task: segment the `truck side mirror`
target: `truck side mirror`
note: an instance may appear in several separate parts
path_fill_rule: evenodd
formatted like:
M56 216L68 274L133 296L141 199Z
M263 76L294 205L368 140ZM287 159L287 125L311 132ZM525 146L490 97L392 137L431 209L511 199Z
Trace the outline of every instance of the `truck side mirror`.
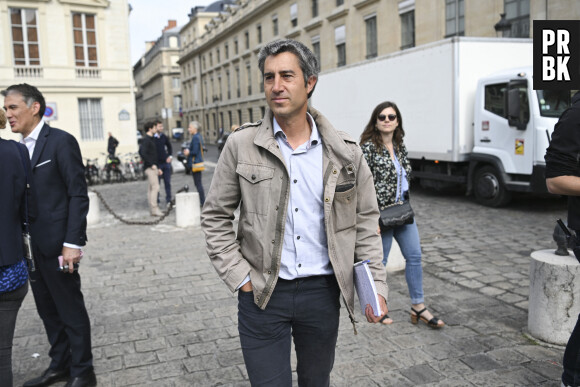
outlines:
M519 130L525 130L529 121L529 105L527 95L527 82L520 80L514 80L509 82L507 99L508 125L516 127Z

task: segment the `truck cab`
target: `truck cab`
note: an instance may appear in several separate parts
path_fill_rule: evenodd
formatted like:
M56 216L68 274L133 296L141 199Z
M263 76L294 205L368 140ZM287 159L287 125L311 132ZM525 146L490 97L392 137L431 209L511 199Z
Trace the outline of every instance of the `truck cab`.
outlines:
M482 204L495 207L506 204L510 200L512 191L547 193L544 176L545 166L544 155L554 127L560 115L570 104L570 91L533 90L532 67L527 67L501 71L480 79L477 86L474 107L474 147L470 158L468 178L468 192L473 192L477 200Z

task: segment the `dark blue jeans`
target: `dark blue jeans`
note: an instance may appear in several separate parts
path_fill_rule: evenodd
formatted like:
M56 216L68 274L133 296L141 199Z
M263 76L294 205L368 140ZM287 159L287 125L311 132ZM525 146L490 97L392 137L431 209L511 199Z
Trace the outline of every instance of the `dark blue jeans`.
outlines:
M333 367L340 315L339 289L336 278L332 275L303 278L290 281L279 279L265 310L261 310L254 302L253 292L238 292L238 327L243 355L250 381L252 386L274 386L281 387L292 386L291 353L291 343L293 337L297 359L298 384L302 387L309 386L321 387L330 385L330 374Z
M170 202L172 197L171 190L171 174L172 170L171 165L170 163L160 163L159 165L159 169L163 170L163 174L159 177L159 181L163 180L164 182L164 186L166 194L166 203ZM158 201L159 203L159 198Z
M7 387L12 387L13 374L12 373L12 353L13 339L18 312L25 297L28 291L28 281L26 284L10 292L0 294L0 385Z
M204 189L202 183L202 172L192 172L194 184L196 187L197 191L199 194L200 202L201 206L203 206L205 201L205 196Z
M563 367L562 382L567 386L573 386L575 387L580 386L580 315L570 337L565 350L563 360Z

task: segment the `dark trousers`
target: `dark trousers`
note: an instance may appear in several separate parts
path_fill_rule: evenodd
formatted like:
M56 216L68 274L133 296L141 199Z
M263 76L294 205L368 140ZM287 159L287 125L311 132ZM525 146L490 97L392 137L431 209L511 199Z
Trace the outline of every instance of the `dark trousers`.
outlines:
M261 310L254 302L252 292L238 292L238 327L244 360L252 386L276 386L281 387L292 386L291 353L291 343L293 337L297 359L298 384L302 387L307 386L321 387L330 385L330 375L334 361L340 314L339 288L334 276L316 276L288 281L279 279L265 310Z
M163 171L163 175L159 176L159 181L163 180L166 194L166 203L170 202L172 197L171 190L171 175L172 171L170 163L160 163L158 167ZM159 198L158 201L159 203Z
M10 292L0 294L0 385L7 387L12 387L13 378L12 367L12 353L13 339L18 312L25 297L28 291L28 281L24 285Z
M570 337L565 350L563 360L563 367L562 382L567 386L573 386L575 387L580 386L580 315Z
M61 370L70 367L71 371L71 377L76 377L93 369L93 358L91 350L91 337L90 322L81 290L81 281L78 270L71 274L58 271L58 257L48 258L35 252L37 272L31 274L31 285L38 313L44 324L50 346L49 354L51 361L49 368L57 370Z
M202 172L192 172L194 184L196 187L198 194L199 192L200 202L200 203L202 207L205 201L205 195L202 183Z

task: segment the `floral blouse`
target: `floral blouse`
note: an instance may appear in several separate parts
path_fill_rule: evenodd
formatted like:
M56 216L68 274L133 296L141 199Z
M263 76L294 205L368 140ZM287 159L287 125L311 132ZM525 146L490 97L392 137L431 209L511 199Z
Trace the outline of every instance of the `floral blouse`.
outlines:
M373 177L377 198L379 209L383 209L389 205L394 204L397 194L397 181L398 177L394 161L392 160L388 151L385 147L378 149L371 140L361 145L362 152L371 171ZM407 179L410 183L411 167L407 157L407 151L405 145L401 144L395 151L396 157L405 170Z

